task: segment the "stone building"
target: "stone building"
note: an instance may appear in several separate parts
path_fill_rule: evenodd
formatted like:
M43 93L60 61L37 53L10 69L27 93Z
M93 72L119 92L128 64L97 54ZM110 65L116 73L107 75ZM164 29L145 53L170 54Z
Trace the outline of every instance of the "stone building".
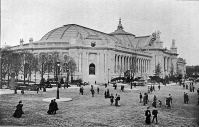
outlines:
M135 73L135 76L143 77L145 80L149 75L154 75L157 64L160 63L161 68L162 72L161 76L169 75L172 67L176 73L177 63L177 48L175 45L175 40L173 40L170 50L163 48L163 41L160 40L160 31L155 32L150 35L137 37L133 34L125 32L120 19L117 28L114 32L108 34L93 29L78 25L74 24L70 24L59 27L52 30L47 33L38 41L33 42L33 39L30 39L29 43L23 44L23 40L20 40L20 45L11 47L11 49L16 51L25 50L32 52L37 56L46 53L51 56L54 52L58 52L58 56L61 62L61 64L64 65L64 58L67 56L71 56L75 60L77 67L73 79L81 78L85 82L91 82L104 83L109 81L115 77L124 76L125 72ZM66 71L62 65L62 75L66 75ZM51 79L53 76L53 71L50 74Z

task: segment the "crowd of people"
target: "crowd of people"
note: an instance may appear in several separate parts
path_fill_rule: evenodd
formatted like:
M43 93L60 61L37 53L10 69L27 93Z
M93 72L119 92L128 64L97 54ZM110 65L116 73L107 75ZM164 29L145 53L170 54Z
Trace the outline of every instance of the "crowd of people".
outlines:
M145 122L147 124L151 124L151 117L153 114L152 123L156 120L156 124L158 124L157 115L158 114L157 107L158 107L157 105L158 103L159 107L162 107L162 101L157 99L157 97L154 93L152 101L152 109L153 107L152 113L150 110L149 97L147 92L143 93L143 96L141 92L139 94L139 101L141 104L142 102L144 106L147 105L147 109L145 112L146 119ZM115 98L112 92L111 94L110 91L105 85L104 98L106 99L110 99L110 105L120 106L120 94L119 96L117 92L115 95ZM49 114L56 114L56 111L59 110L56 101L56 99L53 100L52 99L49 105L49 108L47 112ZM24 113L22 109L23 106L22 101L19 101L19 104L15 107L17 107L14 114L12 115L17 118L20 118ZM166 97L165 102L165 107L167 108L171 108L172 102L172 97L170 93L169 96ZM188 93L184 92L184 102L185 104L189 104L189 98ZM95 94L95 90L93 85L91 85L90 91L93 98ZM151 91L148 93L151 93L156 90L154 85L152 85L147 88ZM194 88L195 89L193 82L192 84L191 82L189 86L190 92L194 92ZM82 95L84 94L84 89L81 85L79 89L79 94ZM188 84L184 84L183 82L183 88L188 90ZM197 89L198 97L198 101L197 105L199 105L199 88ZM117 90L117 84L113 84L114 90ZM121 90L119 91L124 91L124 85L121 85ZM99 85L97 88L97 93L99 94L100 92ZM160 90L160 85L158 85L158 89Z

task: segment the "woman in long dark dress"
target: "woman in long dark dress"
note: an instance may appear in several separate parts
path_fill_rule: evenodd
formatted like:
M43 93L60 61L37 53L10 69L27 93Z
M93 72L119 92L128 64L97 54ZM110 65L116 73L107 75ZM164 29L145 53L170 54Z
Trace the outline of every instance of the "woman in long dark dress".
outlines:
M25 114L24 113L22 109L23 106L22 101L19 101L19 103L16 107L15 114L14 112L13 117L19 118L23 115L21 114Z
M116 93L115 100L115 106L118 106L118 97Z
M52 99L51 102L49 105L49 110L47 112L48 114L52 114L53 112L53 105L54 101Z
M56 99L54 99L53 104L53 114L56 114L56 112L58 109L59 111L58 106L56 102Z
M146 119L145 122L146 124L150 124L151 122L151 113L149 109L149 107L147 107L147 110L145 112Z

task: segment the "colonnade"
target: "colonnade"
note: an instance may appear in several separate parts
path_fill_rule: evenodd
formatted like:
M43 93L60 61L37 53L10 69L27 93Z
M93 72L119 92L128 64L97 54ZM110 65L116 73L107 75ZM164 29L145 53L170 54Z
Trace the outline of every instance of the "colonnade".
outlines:
M137 56L131 56L119 55L115 54L114 69L114 73L122 73L127 71L128 70L133 70L133 71L142 75L144 73L150 73L150 59L148 58L141 58Z
M170 70L170 69L172 62L171 58L167 57L164 57L164 66L163 64L164 68L163 67L164 70L162 71L166 71L169 72Z

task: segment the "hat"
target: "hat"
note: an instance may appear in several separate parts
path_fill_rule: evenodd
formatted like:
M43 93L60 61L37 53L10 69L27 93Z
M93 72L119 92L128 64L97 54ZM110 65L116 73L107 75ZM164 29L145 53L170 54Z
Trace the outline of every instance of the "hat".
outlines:
M20 103L22 103L21 99L19 102Z

